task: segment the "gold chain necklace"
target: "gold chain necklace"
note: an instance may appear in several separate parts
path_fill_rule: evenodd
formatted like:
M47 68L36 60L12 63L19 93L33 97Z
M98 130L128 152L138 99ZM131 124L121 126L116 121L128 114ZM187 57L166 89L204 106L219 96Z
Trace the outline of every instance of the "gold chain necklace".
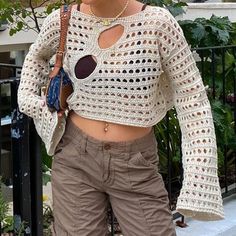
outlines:
M90 8L90 14L99 19L99 22L103 24L104 26L108 26L113 22L115 21L124 13L128 6L130 0L127 0L127 1L124 7L120 13L115 17L111 19L109 17L109 19L96 16L93 12L91 8L91 5ZM109 123L105 122L104 132L107 132L108 130Z
M89 9L90 10L90 14L99 19L99 22L103 24L103 26L108 26L113 22L115 21L124 13L128 6L130 0L127 0L127 1L124 7L120 13L115 17L111 19L109 18L104 18L96 16L93 12L91 8L91 5Z

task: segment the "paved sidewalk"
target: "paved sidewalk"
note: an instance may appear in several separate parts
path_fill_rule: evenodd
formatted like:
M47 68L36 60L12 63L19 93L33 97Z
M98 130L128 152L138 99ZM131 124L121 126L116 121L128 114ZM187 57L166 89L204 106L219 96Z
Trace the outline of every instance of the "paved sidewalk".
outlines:
M185 218L185 223L187 223L189 227L184 228L176 227L177 236L236 236L236 194L234 194L224 199L225 220L215 221L200 221L194 220L190 218Z

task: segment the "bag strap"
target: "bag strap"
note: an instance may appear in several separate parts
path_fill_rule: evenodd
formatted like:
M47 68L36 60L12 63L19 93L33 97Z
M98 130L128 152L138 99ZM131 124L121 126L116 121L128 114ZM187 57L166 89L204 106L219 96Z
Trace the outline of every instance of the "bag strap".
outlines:
M68 27L70 18L71 16L71 12L72 6L71 4L68 8L68 5L63 5L65 6L61 6L60 11L61 26L60 37L59 45L58 49L56 53L56 61L54 67L59 67L60 69L63 65L63 60L65 51L65 47L67 36Z

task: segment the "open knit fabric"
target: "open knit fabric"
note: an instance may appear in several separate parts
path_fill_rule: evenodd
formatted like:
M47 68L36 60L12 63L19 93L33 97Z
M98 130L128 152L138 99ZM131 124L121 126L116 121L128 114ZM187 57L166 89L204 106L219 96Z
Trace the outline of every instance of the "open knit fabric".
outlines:
M167 110L175 106L177 112L182 134L182 147L184 176L183 183L177 202L177 211L187 216L202 220L218 220L224 218L221 193L217 171L217 155L216 140L210 104L198 68L180 27L172 15L165 9L148 5L145 10L130 16L122 17L113 22L111 26L118 24L124 26L124 31L122 35L114 45L108 48L99 48L98 39L100 34L107 27L101 27L96 18L73 9L69 27L67 42L67 48L64 61L64 68L72 79L75 91L68 99L69 107L83 117L134 126L147 127L157 124L166 114ZM35 43L31 46L24 63L18 94L18 100L20 111L33 117L37 131L45 143L48 154L52 155L65 130L66 116L59 120L56 113L51 113L44 104L44 99L39 95L40 87L47 83L49 71L49 60L55 53L58 47L60 32L60 11L56 10L46 18L41 31ZM96 60L96 67L86 78L78 79L75 74L75 66L80 59L91 54Z

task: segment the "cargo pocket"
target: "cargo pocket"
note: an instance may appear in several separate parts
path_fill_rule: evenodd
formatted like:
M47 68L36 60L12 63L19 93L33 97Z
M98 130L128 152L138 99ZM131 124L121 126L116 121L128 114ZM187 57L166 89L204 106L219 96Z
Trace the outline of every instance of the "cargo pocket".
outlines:
M158 168L159 161L159 157L157 153L156 149L149 149L147 150L142 150L135 153L132 153L130 154L129 165L134 165L142 167L142 166L149 167L153 167L154 169Z
M157 154L145 152L145 154L141 152L138 152L132 156L127 165L128 169L129 180L131 189L131 191L137 194L141 197L145 195L147 198L151 196L151 199L158 199L163 198L167 199L168 195L167 191L166 191L162 176L159 172L158 167L158 156Z
M155 150L156 149L149 149L149 150L134 152L136 153L130 153L130 157L127 164L130 183L133 191L137 193L146 193L152 196L158 187L159 179L160 179L160 175L158 171L158 165L159 159L158 155Z
M76 149L76 144L74 143L72 138L67 135L66 136L64 135L57 146L55 150L54 157L53 155L54 162L66 165L67 166L74 166L74 160L79 156Z

